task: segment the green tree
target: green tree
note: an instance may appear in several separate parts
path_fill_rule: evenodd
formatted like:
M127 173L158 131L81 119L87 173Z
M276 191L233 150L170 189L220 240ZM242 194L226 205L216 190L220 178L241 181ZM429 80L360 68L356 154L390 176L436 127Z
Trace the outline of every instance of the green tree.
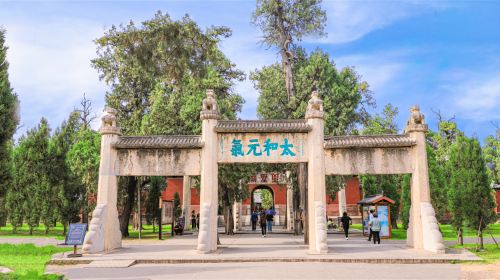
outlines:
M53 196L57 198L57 207L59 215L58 219L63 225L64 229L63 233L66 234L66 230L69 223L79 221L79 215L82 203L82 184L78 177L72 172L68 164L67 157L69 151L76 141L81 125L79 121L80 116L78 112L74 111L69 116L56 130L49 143L50 163L49 175L50 181L56 191Z
M241 201L249 196L248 188L244 187L250 176L255 174L258 165L240 164L226 164L224 165L220 165L218 174L219 190L218 194L219 204L222 208L225 222L225 234L234 234L233 229L234 229L233 210L232 206L235 201Z
M75 142L67 152L66 161L71 171L78 179L80 185L83 189L80 190L80 201L78 202L82 207L82 219L84 223L88 223L88 214L94 209L95 205L93 204L89 204L89 199L97 193L98 174L100 159L100 147L101 141L99 133L96 132L89 129L81 129L76 136Z
M0 28L0 227L5 225L7 215L5 206L7 189L12 182L12 166L10 153L12 148L12 139L19 121L19 117L17 113L17 106L18 102L17 95L14 93L9 81L8 70L9 65L6 59L8 47L5 44L5 30Z
M321 36L325 35L324 30L326 19L326 12L320 8L321 0L303 0L299 1L291 0L257 0L256 7L252 19L254 24L260 28L263 34L263 43L269 47L275 48L279 50L282 60L282 67L284 76L285 88L288 102L295 102L294 67L294 49L296 46L295 42L301 41L303 37L311 35Z
M448 207L448 201L446 175L446 171L445 166L438 161L437 156L434 150L430 145L427 145L428 172L429 174L429 182L431 201L433 206L436 213L436 217L438 221L446 221L447 217Z
M145 21L139 26L132 22L125 26L113 27L102 37L96 40L98 57L92 60L92 65L99 71L101 79L111 86L111 91L106 94L106 104L118 110L117 120L125 135L158 134L174 133L179 134L188 134L199 133L200 129L199 113L206 88L214 88L222 118L234 119L237 111L241 109L243 99L231 90L234 80L241 80L244 76L241 71L234 68L234 64L225 57L218 47L219 41L232 35L227 27L212 27L203 32L194 21L187 16L177 21L173 20L166 14L158 12L153 19ZM123 207L121 222L122 236L128 236L128 224L135 198L136 187L149 180L132 177L127 180L127 198Z
M401 219L403 226L404 229L408 229L409 223L410 210L411 202L411 175L405 174L407 175L403 175L401 183L401 210L399 215Z
M268 209L272 207L273 205L273 196L271 192L267 189L263 189L259 191L261 192L262 205L263 209Z
M161 192L166 188L166 177L151 177L151 181L147 186L147 190L149 194L147 198L146 205L146 220L148 223L153 225L153 233L155 230L155 223L157 224L159 223L160 209L158 206L159 204L159 197L161 196Z
M180 195L178 192L175 192L174 197L173 204L174 202L174 218L176 219L180 217L182 213L182 211Z
M6 196L6 207L8 214L8 218L13 228L13 233L16 233L18 228L22 226L24 220L25 214L23 206L24 202L30 195L27 188L22 183L25 179L22 175L25 171L25 165L23 161L23 156L26 154L24 141L26 136L21 136L19 143L12 151L12 173L13 177Z
M493 212L494 204L493 198L484 160L479 142L475 139L467 138L463 136L458 136L456 142L451 146L448 164L451 170L450 185L448 196L450 204L450 209L453 215L452 223L458 231L460 233L465 223L471 227L479 230L479 234L481 245L483 244L482 231L486 225L495 220L495 216ZM461 245L463 241L461 237Z
M34 228L38 226L40 221L44 222L47 232L50 227L54 225L54 219L56 206L54 204L54 193L51 192L51 185L48 176L48 167L50 164L48 148L49 142L50 130L46 119L43 117L37 127L28 130L26 137L21 137L19 143L19 148L15 156L15 173L16 177L15 182L17 190L23 189L23 196L12 196L9 204L12 206L13 201L22 201L24 221L28 224L31 235Z
M491 182L495 184L500 184L500 129L497 129L497 133L495 137L491 135L486 138L483 148L483 153L486 164L488 168L487 169Z
M372 175L361 175L361 183L364 195L384 194L386 196L394 200L396 202L391 205L391 224L392 228L397 228L397 222L398 218L401 193L401 183L402 179L401 175L380 175L376 176ZM381 114L378 113L368 119L366 126L363 129L362 134L366 135L389 134L394 134L398 132L398 128L395 119L398 113L398 108L394 107L390 104L387 104L384 108Z
M366 109L374 103L369 87L352 68L345 68L338 70L328 54L320 50L315 51L308 56L300 49L294 68L296 91L295 102L287 102L285 86L281 76L281 70L278 64L264 67L252 73L250 77L259 93L257 112L259 117L263 119L297 119L304 118L307 107L307 103L313 90L318 90L323 101L325 116L325 135L342 135L356 132L356 125L365 123L368 116Z

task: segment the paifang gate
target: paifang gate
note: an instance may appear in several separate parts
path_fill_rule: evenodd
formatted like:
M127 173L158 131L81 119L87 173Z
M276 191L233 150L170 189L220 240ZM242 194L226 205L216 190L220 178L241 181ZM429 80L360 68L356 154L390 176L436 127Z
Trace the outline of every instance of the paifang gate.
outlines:
M260 162L271 163L308 163L308 210L309 252L319 254L328 252L326 233L325 208L326 198L325 175L396 174L411 174L411 208L407 244L412 247L438 253L444 252L444 247L430 199L425 136L427 129L423 116L417 106L413 107L403 135L324 137L323 105L318 93L314 91L309 101L305 119L292 120L238 121L220 121L213 90L208 90L199 116L202 122L202 136L157 136L123 137L116 123L115 110L106 107L100 131L102 135L97 204L83 248L84 252L91 253L104 252L121 247L117 205L117 176L201 176L200 203L200 226L197 250L204 253L214 252L217 248L218 163L245 163Z

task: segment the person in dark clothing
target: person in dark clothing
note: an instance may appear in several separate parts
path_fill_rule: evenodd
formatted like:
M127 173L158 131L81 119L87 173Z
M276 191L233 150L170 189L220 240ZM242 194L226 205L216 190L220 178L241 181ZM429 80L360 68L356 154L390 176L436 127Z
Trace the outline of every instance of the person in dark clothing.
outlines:
M196 218L196 227L199 231L200 214L198 213L197 213Z
M192 230L195 230L197 228L196 217L195 212L193 209L191 216L191 224Z
M252 231L255 231L256 229L256 227L258 219L258 214L254 211L256 210L254 210L251 215L251 219Z
M347 214L347 212L344 212L342 217L341 220L342 226L344 230L346 240L348 240L348 235L349 225L352 224L352 220Z
M267 222L266 215L265 211L262 211L259 218L260 220L260 225L263 237L266 237L266 226Z
M266 212L267 226L267 230L268 232L272 232L272 226L274 215L274 210L272 210L271 208L267 211Z

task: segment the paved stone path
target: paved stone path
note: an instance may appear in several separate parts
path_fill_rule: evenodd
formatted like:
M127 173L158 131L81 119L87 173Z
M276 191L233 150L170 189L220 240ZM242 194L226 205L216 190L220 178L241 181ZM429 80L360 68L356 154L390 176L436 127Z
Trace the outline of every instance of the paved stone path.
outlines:
M70 279L132 279L136 280L157 279L236 279L240 280L255 279L368 279L372 280L381 279L433 279L448 280L460 278L460 266L451 264L435 264L405 265L383 264L342 264L320 263L239 263L224 263L220 264L181 264L159 265L136 265L125 269L101 268L90 268L63 266L49 268L51 272L63 273Z
M308 254L307 246L303 242L303 237L286 234L268 234L266 238L255 234L243 234L231 236L220 235L221 244L217 252L210 254L201 254L196 251L197 236L195 235L181 236L165 240L125 240L122 248L106 254L85 255L81 258L69 260L64 254L56 255L53 259L53 263L59 263L71 261L86 262L118 259L123 260L129 259L136 260L140 263L208 262L235 261L259 262L270 261L338 261L348 260L360 262L396 262L402 259L406 263L421 261L457 260L476 260L480 259L473 254L461 249L449 249L446 254L436 254L407 248L405 241L397 240L382 240L382 244L378 245L366 241L366 238L359 235L346 240L340 235L328 235L329 254L323 255L312 255Z
M0 237L0 244L2 243L17 244L27 244L31 243L37 246L56 245L63 243L64 243L64 240L59 240L54 238L46 237Z

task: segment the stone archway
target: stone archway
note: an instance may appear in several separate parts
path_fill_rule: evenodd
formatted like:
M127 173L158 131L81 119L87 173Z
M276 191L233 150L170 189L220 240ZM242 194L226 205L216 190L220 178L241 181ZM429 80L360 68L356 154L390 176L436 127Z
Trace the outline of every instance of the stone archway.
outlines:
M251 211L258 210L256 211L262 210L262 206L259 205L261 203L257 203L255 200L255 193L256 191L267 190L271 193L272 197L272 206L274 209L275 201L275 194L273 189L272 188L272 187L265 185L257 185L251 192ZM258 209L259 207L260 206L261 209ZM263 209L266 210L268 209Z
M208 253L217 251L218 165L232 163L307 163L307 203L306 218L308 229L308 252L315 254L327 253L328 247L326 236L326 204L325 175L396 174L412 174L411 193L410 227L408 231L408 246L438 253L445 251L430 198L425 136L428 129L418 106L413 107L404 134L388 135L335 136L325 137L323 105L318 92L313 92L307 106L305 119L244 121L240 120L220 120L214 90L208 90L200 114L202 135L122 136L116 121L116 110L107 108L101 124L101 152L96 209L83 245L83 251L89 253L108 252L121 246L117 207L117 176L200 176L200 225L197 248L199 252Z

